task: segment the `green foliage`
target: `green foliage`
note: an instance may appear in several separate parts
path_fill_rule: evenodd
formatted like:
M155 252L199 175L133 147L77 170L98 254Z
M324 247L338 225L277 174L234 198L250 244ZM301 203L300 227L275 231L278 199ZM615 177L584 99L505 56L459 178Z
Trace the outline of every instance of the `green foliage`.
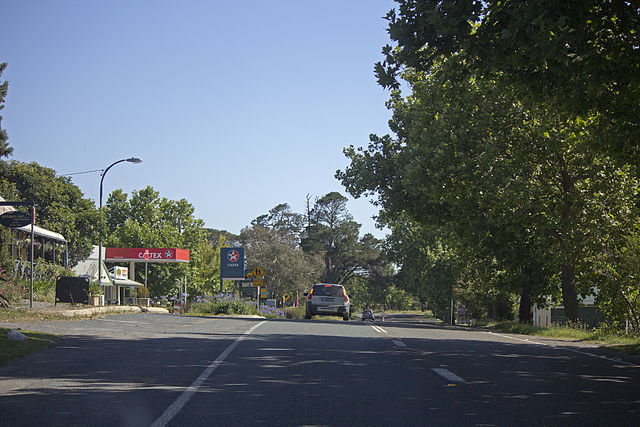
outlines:
M304 252L299 244L298 237L286 229L268 228L258 225L243 229L240 236L240 240L245 249L249 271L253 270L256 266L260 266L265 272L264 285L272 294L274 298L279 299L285 292L303 292L309 289L313 283L317 281L322 270L321 261L318 256Z
M2 129L1 125L2 120L2 116L0 114L0 158L9 156L13 153L13 148L8 146L8 135L6 130ZM4 109L4 104L8 91L8 83L9 82L5 81L0 84L0 110ZM0 63L0 77L6 68L7 63Z
M596 301L600 309L605 315L609 326L619 330L625 329L627 318L632 332L640 335L640 235L635 233L626 237L622 243L601 254L597 259L597 269L593 272L592 281L597 290Z
M133 192L130 198L120 190L116 190L110 194L104 208L104 223L109 233L105 238L105 245L113 247L137 247L178 248L190 250L190 263L177 265L148 263L147 285L153 296L166 295L176 291L180 283L184 283L185 273L190 281L195 284L194 291L203 292L208 283L202 280L203 269L208 268L203 265L203 250L207 250L206 245L206 234L203 221L194 217L194 207L184 199L176 201L161 197L157 191L149 186L141 190ZM137 268L136 273L136 280L144 284L144 269Z
M89 292L88 290L89 295L103 295L104 291L103 287L99 285L97 281L91 281L89 285Z
M24 298L28 297L29 293L22 283L18 281L3 269L0 269L0 307L6 307Z
M264 306L257 307L255 302L236 298L228 295L220 294L213 297L207 297L204 301L191 304L189 310L189 315L256 315L271 318L283 318L283 312L279 310Z
M312 208L308 212L306 220L307 224L301 239L301 246L306 253L319 255L323 257L325 266L324 272L320 278L321 282L345 284L356 275L369 270L384 263L380 249L381 242L369 234L359 238L360 223L355 222L346 208L347 198L336 192L331 192L317 200Z
M529 322L533 303L555 294L554 285L560 282L564 304L570 318L577 320L577 295L590 291L582 277L592 267L585 262L632 227L638 212L634 201L638 185L628 169L589 149L597 136L597 120L588 116L576 116L522 98L502 75L470 75L464 55L454 55L433 61L430 70L407 69L402 75L413 92L405 98L395 91L389 103L394 112L390 126L397 138L373 136L367 149L346 148L345 152L352 164L337 176L352 195L376 195L384 211L382 219L390 223L403 218L435 231L442 246L457 253L456 264L435 263L429 267L427 278L405 270L409 281L419 278L421 284L435 276L434 285L425 288L446 290L463 284L461 274L479 279L477 261L494 266L495 274L506 274L510 282L490 280L495 284L504 284L503 293L518 292L521 296L520 319ZM442 306L446 297L442 291L428 296ZM406 256L417 260L418 269L425 264L418 252ZM437 241L423 245L433 251ZM406 236L398 236L399 241L407 242ZM463 285L468 289L477 279ZM396 258L403 267L407 264Z
M640 43L640 10L634 2L613 2L605 0L586 0L579 4L549 0L530 2L444 2L436 0L399 0L399 11L392 10L388 15L390 37L397 45L384 47L385 60L375 65L379 83L386 87L399 87L397 79L403 70L410 69L429 74L438 62L453 55L461 56L467 76L501 76L521 99L526 99L573 116L590 116L597 118L595 131L600 137L592 142L603 150L622 159L637 163L640 137L640 120L635 107L640 99L640 65L638 47Z
M503 322L490 327L501 332L518 334L539 336L558 339L568 339L573 340L598 342L602 348L629 354L640 354L640 338L637 336L626 336L617 331L602 329L587 330L582 328L554 325L549 328L540 328L527 324L523 324L512 322Z
M10 196L16 200L27 201L34 201L36 205L36 221L38 225L55 232L62 234L68 242L69 258L69 264L74 265L81 260L86 259L91 251L93 243L97 241L98 213L91 200L85 199L79 188L72 183L68 177L57 177L54 170L41 166L35 162L25 163L13 161L9 162L0 162L0 190L14 194L3 195L5 199Z

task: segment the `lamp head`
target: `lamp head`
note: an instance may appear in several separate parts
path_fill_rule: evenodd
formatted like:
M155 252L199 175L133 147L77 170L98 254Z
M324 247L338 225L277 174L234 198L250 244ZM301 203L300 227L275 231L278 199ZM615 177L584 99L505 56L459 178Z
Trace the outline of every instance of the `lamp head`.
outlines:
M130 162L135 164L140 163L143 161L140 158L132 157L125 160L128 162Z

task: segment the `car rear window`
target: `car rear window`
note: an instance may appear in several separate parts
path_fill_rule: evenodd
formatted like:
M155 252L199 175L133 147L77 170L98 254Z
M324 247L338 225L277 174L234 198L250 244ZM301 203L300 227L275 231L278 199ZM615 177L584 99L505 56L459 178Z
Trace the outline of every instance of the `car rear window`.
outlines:
M313 295L320 296L331 296L333 297L342 296L343 294L342 286L322 285L315 285L313 289Z

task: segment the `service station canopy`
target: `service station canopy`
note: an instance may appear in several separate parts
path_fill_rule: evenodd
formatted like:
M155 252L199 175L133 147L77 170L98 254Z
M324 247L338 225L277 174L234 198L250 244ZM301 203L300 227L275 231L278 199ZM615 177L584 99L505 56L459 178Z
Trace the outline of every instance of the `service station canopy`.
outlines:
M157 262L172 263L188 263L190 260L190 252L187 250L176 248L106 248L105 253L105 262L112 262L130 261L139 262L145 262L145 252L148 251L148 262L157 263Z

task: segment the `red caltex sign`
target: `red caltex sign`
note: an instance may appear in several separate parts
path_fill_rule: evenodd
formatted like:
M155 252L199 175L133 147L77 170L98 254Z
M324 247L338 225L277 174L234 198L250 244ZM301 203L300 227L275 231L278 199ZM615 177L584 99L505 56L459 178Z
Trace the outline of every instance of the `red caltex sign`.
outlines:
M145 253L148 253L148 262L183 262L188 263L190 260L190 251L178 248L106 248L106 252L105 261L109 262L128 261L145 261Z

